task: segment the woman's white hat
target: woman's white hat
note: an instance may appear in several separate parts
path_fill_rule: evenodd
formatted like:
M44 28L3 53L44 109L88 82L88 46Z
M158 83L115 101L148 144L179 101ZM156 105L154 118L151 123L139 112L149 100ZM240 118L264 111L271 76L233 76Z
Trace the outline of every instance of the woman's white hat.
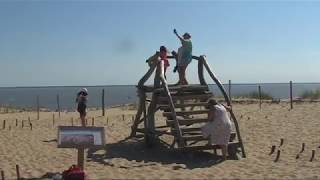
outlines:
M82 92L88 93L88 90L85 88L83 88L79 91Z

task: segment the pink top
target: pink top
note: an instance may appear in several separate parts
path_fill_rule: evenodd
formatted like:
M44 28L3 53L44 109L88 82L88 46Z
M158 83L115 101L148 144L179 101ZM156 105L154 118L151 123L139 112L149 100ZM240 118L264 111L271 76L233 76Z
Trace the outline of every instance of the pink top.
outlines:
M164 66L166 67L170 66L169 62L167 58L167 53L164 51L160 51L160 58L163 62L164 60Z

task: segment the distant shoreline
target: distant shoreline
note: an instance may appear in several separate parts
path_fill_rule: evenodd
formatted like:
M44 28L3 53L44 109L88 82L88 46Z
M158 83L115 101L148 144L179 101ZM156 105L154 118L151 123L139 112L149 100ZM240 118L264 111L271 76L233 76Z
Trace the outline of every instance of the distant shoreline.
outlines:
M0 89L4 89L25 88L65 88L86 87L115 87L119 86L120 87L133 86L137 86L137 84L133 84L135 85L79 85L63 86L56 85L58 86L53 85L55 86L7 86L1 87L0 85ZM274 83L270 82L267 82L263 83L230 83L233 85L255 85L272 84L289 84L289 82L276 82ZM293 84L320 84L320 82L293 82ZM221 83L224 85L228 85L228 83ZM217 85L215 84L207 84L210 85ZM151 84L145 84L148 85L153 85Z

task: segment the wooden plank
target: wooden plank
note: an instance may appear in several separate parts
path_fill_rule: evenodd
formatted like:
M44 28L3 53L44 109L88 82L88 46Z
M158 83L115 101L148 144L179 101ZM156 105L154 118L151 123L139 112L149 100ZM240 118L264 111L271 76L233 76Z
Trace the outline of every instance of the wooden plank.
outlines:
M200 106L206 106L209 104L206 102L201 102L199 103L192 103L178 104L174 104L174 107L177 108L191 107ZM157 106L162 110L167 109L169 109L169 105L165 104L161 104Z
M204 138L202 134L200 135L183 135L182 138L187 141L203 141L201 140L205 141L203 140L208 140L208 138Z
M192 85L170 85L170 84L168 85L169 91L175 91L179 90L182 91L186 91L203 90L201 91L207 90L207 91L209 90L208 86L204 85L190 84ZM163 88L156 88L152 85L146 85L139 87L142 89L146 92L160 92L164 91Z
M202 119L198 118L200 119L182 119L178 120L180 125L189 125L197 123L201 123L208 122L208 119L206 118ZM173 124L173 120L167 120L167 122L170 126L171 125Z
M177 91L181 92L181 91L185 92L202 91L207 91L209 90L208 86L204 85L179 85L175 86L168 86L171 93L173 91ZM153 90L155 91L153 92L162 92L164 91L163 88L158 88Z
M189 115L202 114L206 114L210 111L208 110L195 110L191 111L176 111L176 115L178 116L185 115ZM163 115L166 116L172 116L172 113L170 112L163 112Z
M196 145L192 146L188 146L181 148L176 148L175 150L191 151L204 150L220 149L220 146L218 145ZM240 146L239 142L230 142L232 143L228 143L228 146L238 147Z
M210 94L201 94L199 95L184 95L176 96L172 96L172 100L174 101L181 100L189 100L193 99L202 100L206 100L214 95ZM166 101L165 102L169 101L168 100L167 97L159 97L160 102Z

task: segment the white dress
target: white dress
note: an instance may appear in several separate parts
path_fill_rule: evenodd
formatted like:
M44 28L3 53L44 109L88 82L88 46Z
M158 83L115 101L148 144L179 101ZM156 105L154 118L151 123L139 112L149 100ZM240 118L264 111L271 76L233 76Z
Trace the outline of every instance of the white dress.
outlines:
M229 117L228 113L226 109L223 105L219 104L218 104L214 106L214 109L210 109L210 111L215 111L214 115L214 119L206 124L201 128L203 136L206 138L209 138L209 143L214 144L223 145L227 145L229 141L231 132L231 121Z

